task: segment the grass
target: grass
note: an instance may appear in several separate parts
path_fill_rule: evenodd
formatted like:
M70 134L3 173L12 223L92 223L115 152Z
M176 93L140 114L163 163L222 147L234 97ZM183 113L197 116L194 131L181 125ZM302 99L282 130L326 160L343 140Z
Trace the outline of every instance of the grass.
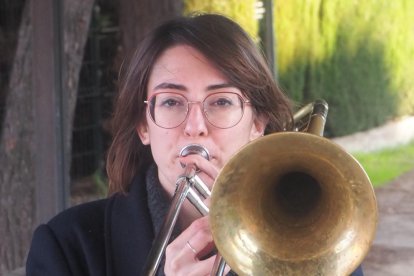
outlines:
M413 169L414 169L414 141L409 144L388 149L386 149L369 153L353 153L353 156L359 161L366 171L369 176L374 187L380 187L395 179L399 176Z

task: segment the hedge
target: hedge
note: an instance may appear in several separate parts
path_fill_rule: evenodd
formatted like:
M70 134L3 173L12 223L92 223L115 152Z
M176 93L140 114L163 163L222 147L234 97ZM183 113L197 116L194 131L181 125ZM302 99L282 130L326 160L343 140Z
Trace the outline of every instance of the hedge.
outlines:
M275 25L277 41L277 61L279 81L289 95L298 103L305 103L317 98L323 98L328 101L330 108L326 130L329 136L339 136L377 126L394 117L414 113L414 1L408 0L361 0L332 0L328 1L318 0L291 0L289 1L275 1Z
M253 38L257 38L258 28L258 23L255 17L255 0L212 0L208 1L202 0L184 0L184 14L188 14L200 12L208 12L221 14L226 16L234 20L240 24Z

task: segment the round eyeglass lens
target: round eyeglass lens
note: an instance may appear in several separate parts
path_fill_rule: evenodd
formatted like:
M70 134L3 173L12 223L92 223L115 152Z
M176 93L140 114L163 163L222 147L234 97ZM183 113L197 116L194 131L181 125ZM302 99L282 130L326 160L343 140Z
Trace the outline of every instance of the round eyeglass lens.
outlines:
M179 126L185 119L187 115L188 103L187 99L183 96L179 94L173 93L160 93L153 96L150 100L150 114L155 124L161 127L166 128L173 128Z
M220 128L229 128L234 126L239 123L243 115L244 109L244 104L243 100L239 94L233 93L227 92L229 93L218 93L212 94L205 98L203 105L205 115L208 121L213 125Z

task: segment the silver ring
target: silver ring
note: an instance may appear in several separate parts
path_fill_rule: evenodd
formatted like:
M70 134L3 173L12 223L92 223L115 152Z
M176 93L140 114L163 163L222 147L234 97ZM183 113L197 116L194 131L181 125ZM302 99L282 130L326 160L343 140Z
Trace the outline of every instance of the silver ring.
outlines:
M186 244L190 249L193 253L194 251L195 256L196 255L198 254L196 250L194 248L189 242L188 240L186 243Z

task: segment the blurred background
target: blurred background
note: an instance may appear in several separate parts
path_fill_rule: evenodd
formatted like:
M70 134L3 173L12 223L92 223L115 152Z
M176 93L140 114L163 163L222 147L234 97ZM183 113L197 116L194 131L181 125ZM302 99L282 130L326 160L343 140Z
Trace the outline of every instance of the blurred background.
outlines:
M288 1L254 0L111 0L0 0L0 276L20 269L24 264L33 231L38 224L45 222L58 212L70 206L106 196L105 154L110 140L109 120L117 87L118 71L148 31L161 22L177 15L199 12L217 12L231 17L244 27L263 50L276 78L287 95L293 99L297 108L318 98L324 98L330 106L325 136L336 141L353 153L366 169L376 189L383 189L395 180L414 169L414 125L412 118L414 111L414 0L347 0L292 0ZM383 143L377 147L369 147L376 143Z

